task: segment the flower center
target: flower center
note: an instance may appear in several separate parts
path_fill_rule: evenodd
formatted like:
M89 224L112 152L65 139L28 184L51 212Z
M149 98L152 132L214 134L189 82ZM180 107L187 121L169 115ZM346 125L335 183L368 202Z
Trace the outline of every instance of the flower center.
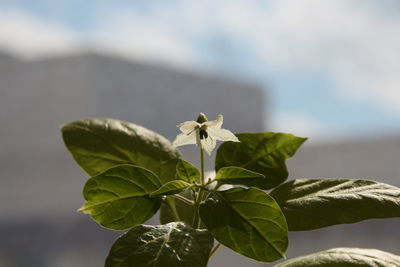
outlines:
M208 134L207 131L201 128L199 132L200 138L200 139L204 139L208 138Z

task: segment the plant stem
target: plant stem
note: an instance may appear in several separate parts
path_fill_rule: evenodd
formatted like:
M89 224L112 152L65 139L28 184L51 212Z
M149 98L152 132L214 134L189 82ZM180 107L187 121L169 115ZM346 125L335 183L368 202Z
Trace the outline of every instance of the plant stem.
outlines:
M195 203L195 212L192 225L193 225L194 228L199 229L201 226L201 221L199 215L199 205L202 199L203 191L203 190L201 187L197 193ZM202 148L200 148L200 152L201 168L201 183L203 187L205 185L204 172L204 152Z
M175 218L176 221L180 221L180 218L177 210L175 204L174 199L170 198L167 198L166 202L172 213Z
M218 182L215 188L214 189L216 192L223 184Z
M185 203L186 204L193 206L195 205L195 201L189 199L185 197L178 194L174 194L176 195L173 195L173 197Z
M195 207L195 211L192 224L192 227L196 229L197 228L198 230L198 225L199 217L198 210L200 199L201 189L198 189L197 193L196 191Z
M204 171L204 152L202 148L200 148L200 152L201 166L201 182L203 186L205 184Z
M203 198L203 191L204 193L203 189L200 189L199 194L199 198L196 210L198 215L197 224L196 228L199 229L201 228L201 220L199 214L199 206L200 202Z
M219 242L212 250L210 253L209 258L211 258L215 253L221 246L221 245Z

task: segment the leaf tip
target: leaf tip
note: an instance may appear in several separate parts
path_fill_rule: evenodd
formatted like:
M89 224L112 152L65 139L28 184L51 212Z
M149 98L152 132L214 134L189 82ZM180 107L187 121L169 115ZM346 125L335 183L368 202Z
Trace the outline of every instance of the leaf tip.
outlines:
M83 206L77 209L76 211L78 212L87 213L86 210L87 209L84 204Z

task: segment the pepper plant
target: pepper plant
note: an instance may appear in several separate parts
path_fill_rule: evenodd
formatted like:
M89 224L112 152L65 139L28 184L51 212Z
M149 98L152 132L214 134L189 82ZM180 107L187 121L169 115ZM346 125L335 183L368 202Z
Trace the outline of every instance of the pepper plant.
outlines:
M400 217L400 188L374 181L337 178L297 179L284 183L289 176L285 161L293 156L306 139L285 133L264 132L260 133L240 133L235 135L228 130L221 128L223 121L222 114L215 121L210 121L201 113L196 121L187 121L177 126L182 130L173 143L156 133L137 125L113 119L86 119L69 123L62 127L62 133L65 144L76 161L90 176L82 190L85 202L79 211L88 214L101 226L114 230L127 230L112 246L105 262L105 267L206 267L210 257L223 245L242 255L261 262L274 262L284 257L288 246L288 231L306 231L339 224L359 222L366 219ZM370 249L336 248L279 263L279 267L319 266L400 266L400 257L389 253ZM182 158L176 147L191 144L199 146L200 170ZM216 146L216 140L225 141L217 150L215 162L215 177L208 177L205 172L204 152L210 154ZM161 225L142 225L159 211Z

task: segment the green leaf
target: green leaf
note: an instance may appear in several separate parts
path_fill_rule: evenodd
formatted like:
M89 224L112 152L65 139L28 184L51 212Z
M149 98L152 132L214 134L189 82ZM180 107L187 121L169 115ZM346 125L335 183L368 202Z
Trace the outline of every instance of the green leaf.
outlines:
M400 267L400 257L396 255L386 252L374 249L346 248L334 248L328 250L292 259L276 265L274 267L305 267L303 266L312 267L362 267Z
M217 171L215 179L220 183L225 184L233 184L248 185L265 178L265 176L261 174L242 168L238 167L224 167L220 169Z
M90 214L95 221L105 227L117 230L121 230L133 227L146 221L152 217L157 211L161 204L161 198L150 198L149 195L161 186L160 180L150 171L141 167L130 165L119 165L91 178L85 184L83 192L86 203L78 210L85 213Z
M264 133L247 133L235 134L241 142L225 142L218 148L215 163L216 171L223 167L235 166L240 167L262 174L267 178L253 184L253 185L262 189L270 189L280 184L286 180L288 176L287 168L285 163L286 159L292 157L301 145L305 142L307 138L303 138L297 137L291 134L281 133L266 132Z
M180 159L177 164L176 169L176 179L185 181L189 183L198 182L199 184L200 180L200 174L197 168L193 166L190 162Z
M154 226L149 226L143 225L135 227L122 236L114 243L106 260L105 267L201 267L206 267L213 244L213 237L209 234L207 230L197 230L193 229L181 222L175 222L164 225Z
M174 180L165 184L160 188L152 193L151 194L150 196L158 196L167 195L176 194L192 186L193 185L184 181L178 180Z
M283 257L288 246L287 227L285 218L276 202L265 192L256 188L235 188L225 191L214 191L206 201L201 203L199 210L201 219L211 233L220 243L245 256L249 257L258 261L269 262L275 261Z
M337 179L327 178L325 179L297 179L281 185L271 192L271 197L272 195L281 207L286 217L290 231L297 231L310 230L338 224L355 223L366 219L400 217L400 188L378 182L365 180Z
M164 183L174 179L175 175L177 161L179 157L179 153L167 139L156 133L140 126L134 124L113 119L84 119L86 120L75 121L67 124L62 127L62 131L64 142L76 161L89 175L94 176L114 166L122 164L131 164L143 167L155 173Z

